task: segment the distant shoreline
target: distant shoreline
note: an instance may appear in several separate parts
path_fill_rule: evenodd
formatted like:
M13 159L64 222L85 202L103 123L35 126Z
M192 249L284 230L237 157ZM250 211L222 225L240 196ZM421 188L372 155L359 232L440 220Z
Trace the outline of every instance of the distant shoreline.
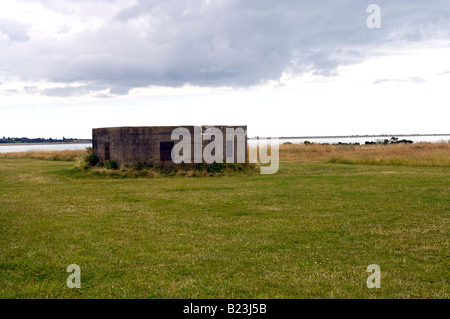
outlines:
M33 143L0 143L0 147L3 146L12 146L29 145L46 145L65 144L90 144L93 142L91 141L77 141L75 142L51 142Z

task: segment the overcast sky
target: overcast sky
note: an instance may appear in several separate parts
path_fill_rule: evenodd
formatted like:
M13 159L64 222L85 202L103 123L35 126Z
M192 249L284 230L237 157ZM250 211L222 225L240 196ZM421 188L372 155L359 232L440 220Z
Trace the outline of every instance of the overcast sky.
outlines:
M93 127L150 125L247 124L250 136L276 136L417 133L449 133L450 103L450 6L448 0L397 0L393 1L331 0L312 1L216 0L115 0L66 1L62 0L1 0L0 5L0 136L55 137L89 138ZM366 10L370 3L378 4L381 9L381 28L367 28L369 14Z

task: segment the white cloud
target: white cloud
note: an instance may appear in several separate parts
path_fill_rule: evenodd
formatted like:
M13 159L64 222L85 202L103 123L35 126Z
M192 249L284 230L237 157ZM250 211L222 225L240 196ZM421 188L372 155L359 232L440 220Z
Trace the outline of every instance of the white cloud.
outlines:
M270 1L266 0L242 1L233 0L211 1L190 0L138 1L70 1L66 0L36 1L0 1L0 128L6 132L2 135L54 136L56 131L66 136L89 137L91 127L122 125L249 124L250 135L378 134L387 132L422 133L446 131L449 99L447 94L450 47L450 7L443 1L377 1L382 10L382 29L367 29L366 24L368 2L357 0L327 1Z
M76 1L55 0L51 1L19 1L15 6L2 8L3 16L13 16L12 20L0 24L0 31L19 43L4 45L0 53L0 68L4 76L16 76L26 81L49 81L71 86L73 82L85 82L86 93L96 89L110 89L110 93L125 94L131 89L153 85L179 87L185 85L246 87L280 79L285 72L295 75L311 72L325 76L336 75L339 66L358 63L371 56L371 49L393 43L399 45L438 38L449 39L449 8L440 1L416 2L405 1L379 1L382 8L383 28L376 30L368 29L365 24L366 17L365 3L358 0L312 2L308 1L234 1L228 0L207 2L198 0L184 1L175 0L153 1ZM30 6L37 14L30 15ZM56 91L42 90L43 94Z

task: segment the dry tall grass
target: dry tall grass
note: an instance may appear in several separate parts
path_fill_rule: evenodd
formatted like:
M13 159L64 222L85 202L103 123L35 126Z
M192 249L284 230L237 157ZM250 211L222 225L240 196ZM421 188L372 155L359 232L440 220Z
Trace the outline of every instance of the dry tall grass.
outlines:
M78 160L82 158L87 154L87 150L64 150L60 151L54 150L37 150L33 151L20 152L4 153L0 153L0 158L30 158L50 160L70 161L74 161Z
M311 144L307 145L301 144L282 144L280 147L280 162L328 162L358 164L375 164L398 165L427 166L450 166L450 142L444 142L432 143L399 144L381 145L375 144L369 145L333 145Z
M397 165L428 166L450 166L450 142L439 142L435 143L396 144L384 145L334 145L312 144L307 145L301 144L281 144L279 152L280 158L280 162L327 162L357 164L374 164ZM73 161L80 160L87 154L87 150L65 150L63 151L35 151L8 153L0 153L0 158L31 158L52 160Z

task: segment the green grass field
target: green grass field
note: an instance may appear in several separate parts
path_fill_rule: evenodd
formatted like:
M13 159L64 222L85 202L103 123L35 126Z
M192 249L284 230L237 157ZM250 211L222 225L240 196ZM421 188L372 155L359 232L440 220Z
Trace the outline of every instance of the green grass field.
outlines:
M34 159L0 159L0 298L449 298L449 256L450 168L320 163L281 163L280 170L276 175L245 175L200 178L195 177L120 178L94 176L73 169L75 163ZM69 289L66 285L68 264L78 264L81 268L81 289ZM367 289L368 264L378 264L381 268L381 289Z

